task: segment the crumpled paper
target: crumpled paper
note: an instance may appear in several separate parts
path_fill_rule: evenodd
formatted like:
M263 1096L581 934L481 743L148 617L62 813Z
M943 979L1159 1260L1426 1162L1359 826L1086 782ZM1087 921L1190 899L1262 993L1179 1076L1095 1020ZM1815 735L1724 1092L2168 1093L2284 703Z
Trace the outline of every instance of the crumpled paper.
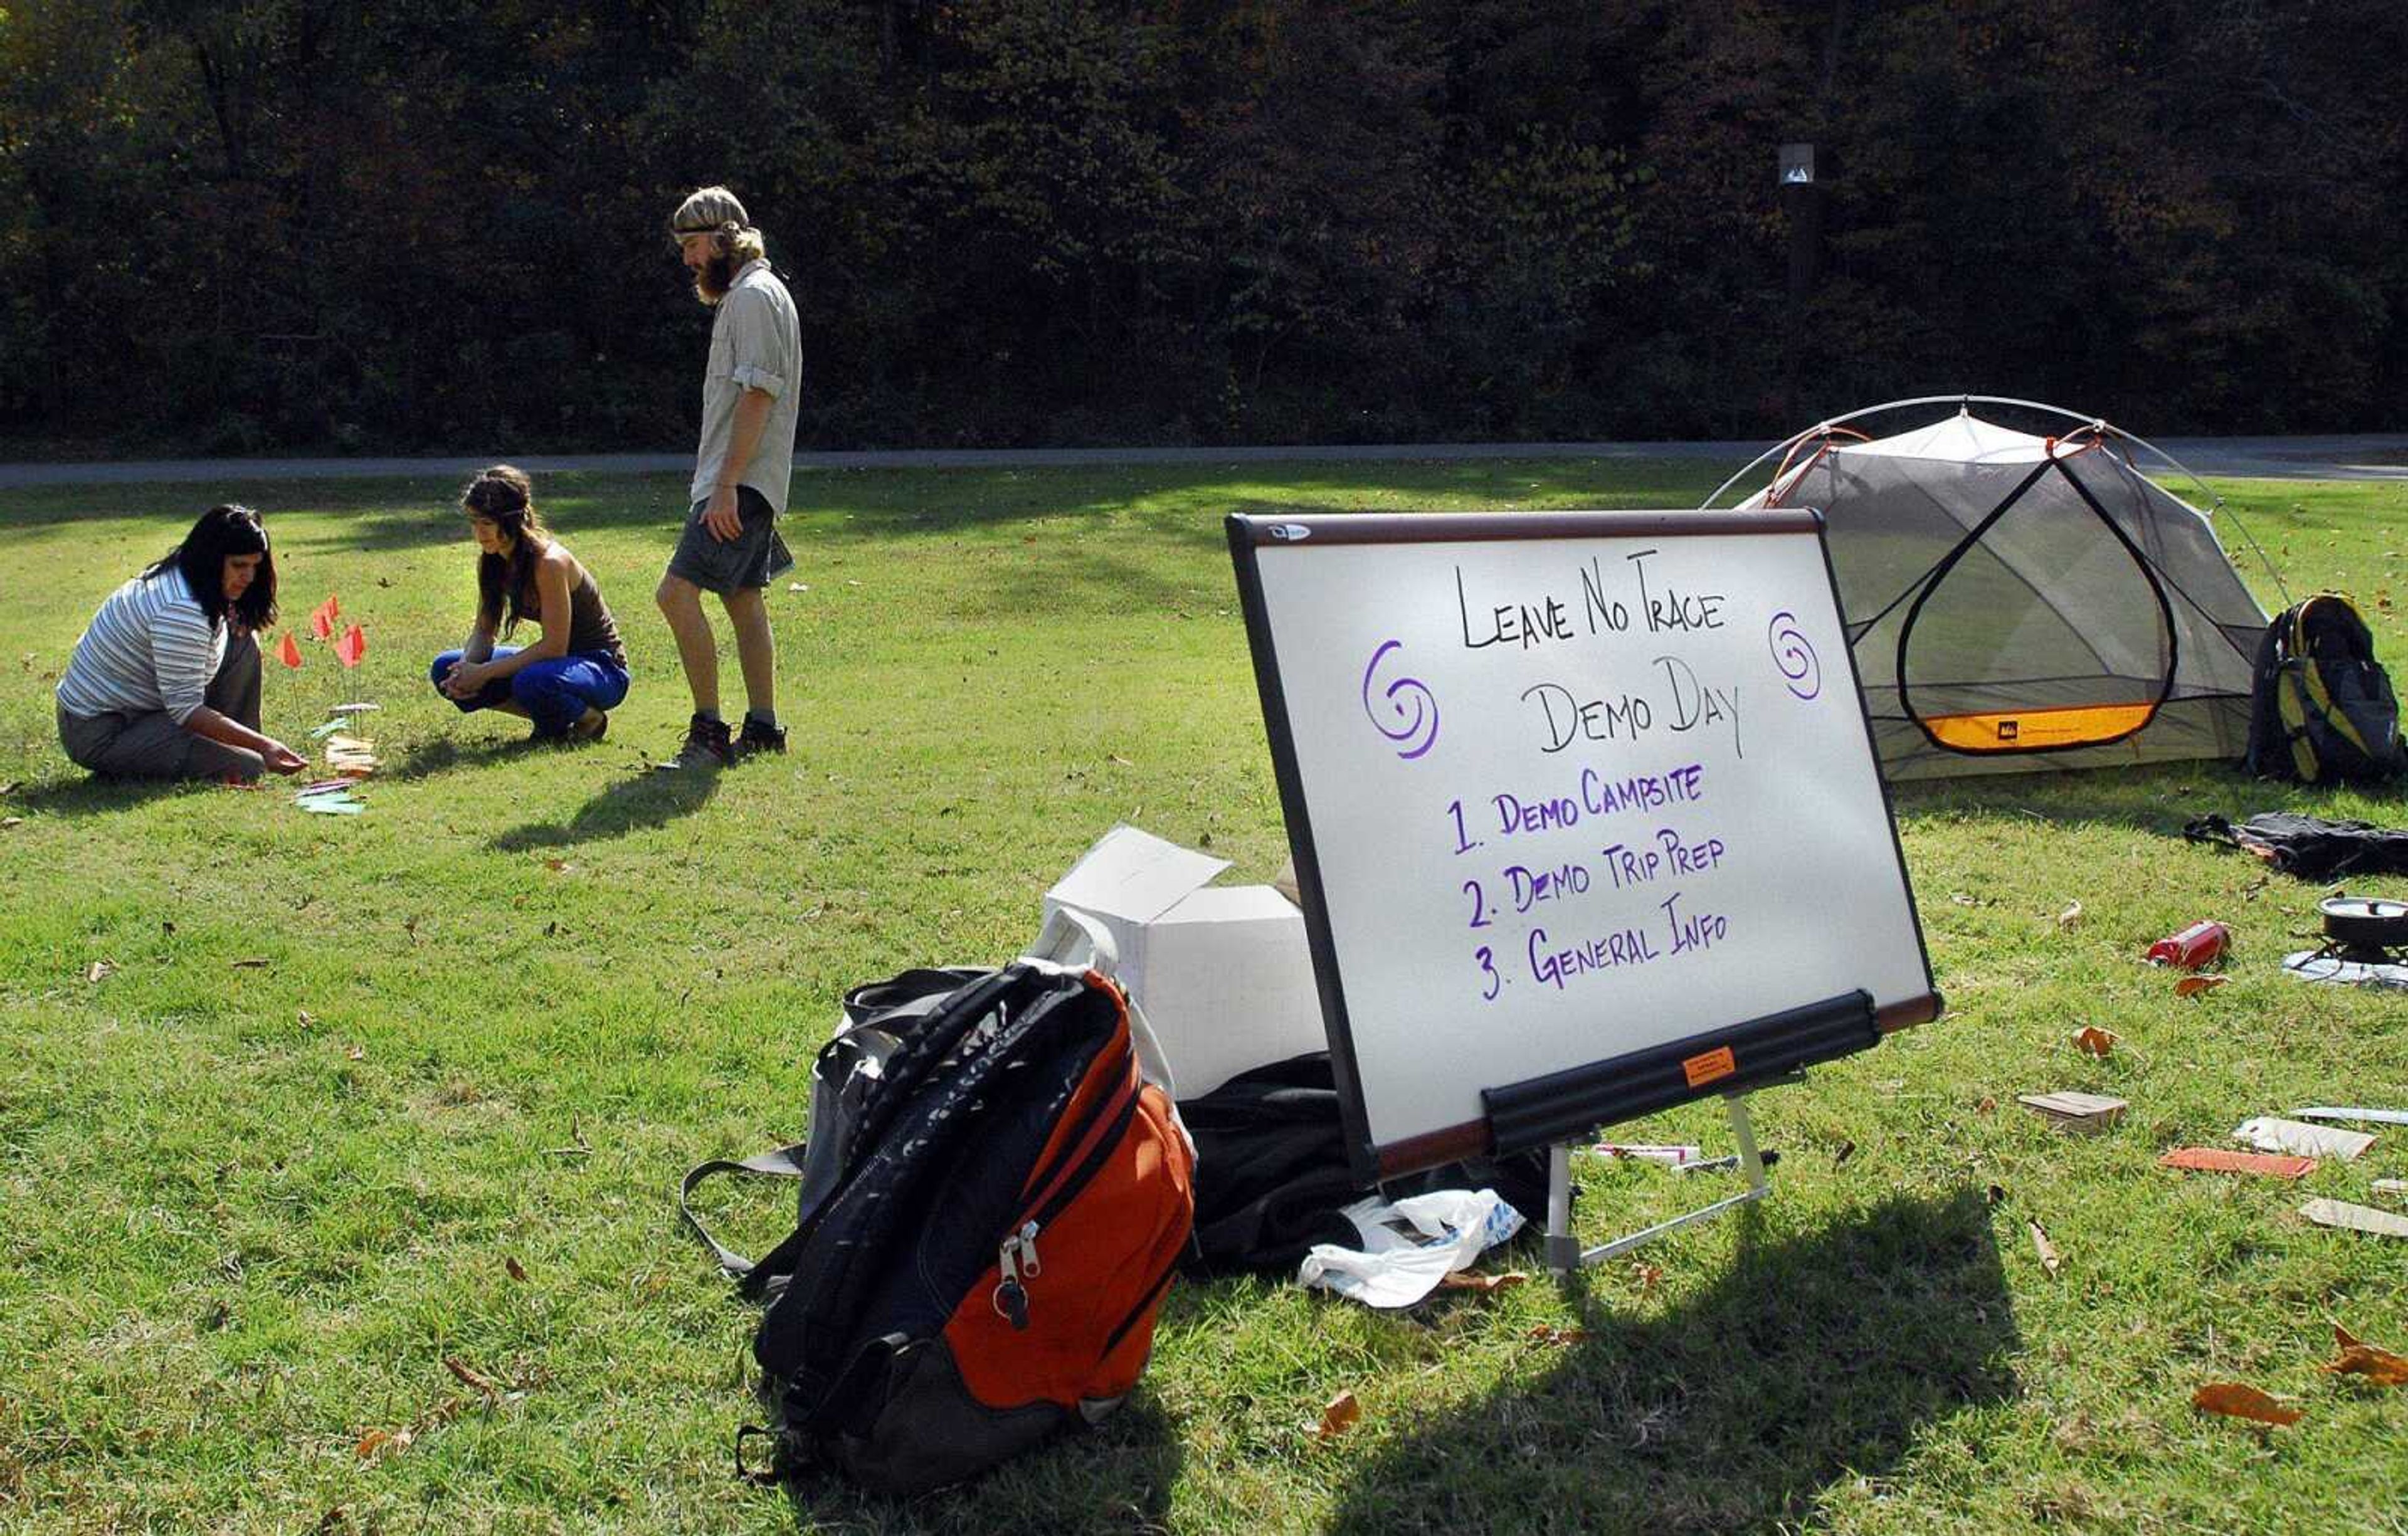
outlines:
M2244 1121L2231 1132L2234 1138L2264 1151L2346 1160L2358 1158L2376 1139L2371 1134L2272 1116L2257 1116Z
M1511 1239L1525 1222L1521 1215L1492 1189L1435 1191L1390 1202L1373 1195L1340 1211L1360 1234L1362 1245L1354 1250L1326 1244L1312 1246L1299 1265L1298 1283L1326 1288L1373 1308L1391 1309L1412 1305L1435 1290L1446 1274L1467 1269L1488 1248Z

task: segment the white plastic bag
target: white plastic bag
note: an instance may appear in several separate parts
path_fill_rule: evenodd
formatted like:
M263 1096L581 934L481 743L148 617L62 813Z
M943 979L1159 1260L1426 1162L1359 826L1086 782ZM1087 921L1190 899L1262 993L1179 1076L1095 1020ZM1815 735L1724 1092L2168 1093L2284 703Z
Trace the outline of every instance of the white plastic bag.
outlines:
M1435 1191L1389 1203L1376 1195L1348 1206L1341 1213L1358 1230L1363 1245L1355 1250L1322 1244L1309 1250L1298 1270L1299 1284L1324 1287L1373 1308L1399 1308L1420 1301L1438 1287L1446 1274L1469 1268L1487 1248L1509 1240L1523 1226L1524 1217L1492 1189Z

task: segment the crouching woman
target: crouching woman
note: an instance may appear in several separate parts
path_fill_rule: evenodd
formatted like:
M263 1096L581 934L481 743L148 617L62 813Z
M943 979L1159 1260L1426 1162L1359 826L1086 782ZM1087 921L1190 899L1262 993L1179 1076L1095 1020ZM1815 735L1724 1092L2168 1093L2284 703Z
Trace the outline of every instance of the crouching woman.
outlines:
M465 712L490 708L531 719L537 740L592 741L604 736L609 711L623 702L631 684L620 634L593 576L544 526L533 503L530 477L513 466L498 465L478 474L459 498L479 550L479 608L466 645L436 657L429 675L437 689ZM525 647L495 645L528 617L540 624L541 639Z
M305 760L280 742L260 733L262 676L257 633L276 618L276 576L269 540L256 511L223 504L205 512L179 546L106 598L79 642L56 690L58 732L66 753L78 764L106 776L156 779L195 778L256 780L264 771L291 775L305 766Z

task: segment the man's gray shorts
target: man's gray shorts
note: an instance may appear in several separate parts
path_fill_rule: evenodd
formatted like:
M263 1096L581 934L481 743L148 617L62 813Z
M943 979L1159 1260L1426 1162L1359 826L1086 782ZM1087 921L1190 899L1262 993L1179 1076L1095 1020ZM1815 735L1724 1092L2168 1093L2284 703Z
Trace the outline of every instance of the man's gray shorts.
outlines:
M708 501L694 503L679 544L668 563L667 574L723 596L735 590L766 588L774 577L792 568L794 561L775 528L777 515L757 489L738 487L738 501L741 531L737 538L722 542L701 520Z

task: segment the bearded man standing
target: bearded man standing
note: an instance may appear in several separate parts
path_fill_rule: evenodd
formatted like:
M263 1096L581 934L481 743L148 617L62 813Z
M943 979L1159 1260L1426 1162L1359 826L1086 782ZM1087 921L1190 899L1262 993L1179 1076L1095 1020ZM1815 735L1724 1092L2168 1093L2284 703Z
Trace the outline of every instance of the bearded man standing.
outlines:
M767 261L764 239L731 190L714 185L691 192L672 215L671 229L700 301L714 310L689 516L655 597L673 633L695 705L690 729L679 754L659 767L687 771L717 769L753 753L786 750L786 733L776 715L774 650L765 592L770 581L794 564L775 524L787 505L798 410L800 348L797 318L793 297ZM717 642L701 600L703 591L717 594L732 627L748 705L739 732L733 733L720 713Z

